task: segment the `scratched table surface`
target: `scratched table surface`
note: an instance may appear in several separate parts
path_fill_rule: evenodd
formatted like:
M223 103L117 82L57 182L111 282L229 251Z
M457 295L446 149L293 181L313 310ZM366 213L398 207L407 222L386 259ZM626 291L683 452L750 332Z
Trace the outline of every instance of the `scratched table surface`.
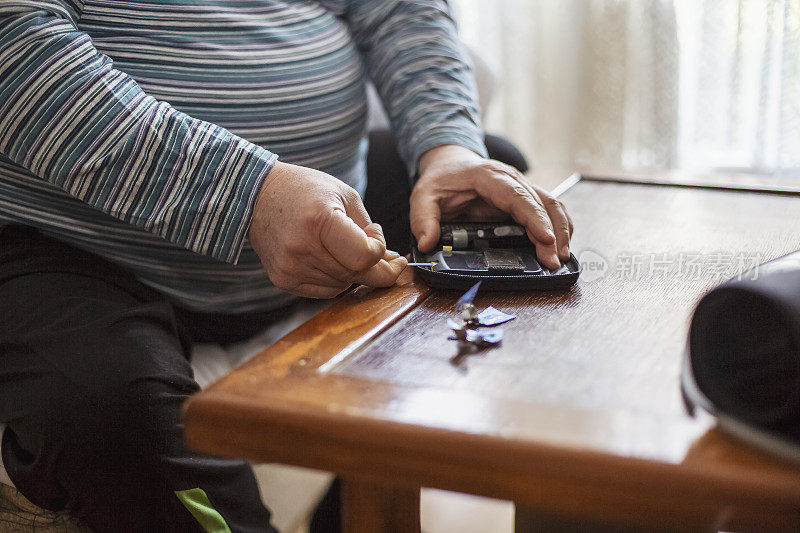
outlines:
M364 350L326 369L341 374L388 381L466 389L481 394L588 409L624 410L662 416L682 416L683 408L677 383L691 312L699 297L712 286L764 261L800 248L800 200L795 197L758 195L726 191L584 182L563 195L577 229L572 247L586 270L580 283L566 293L480 293L475 303L479 310L490 305L519 317L505 326L502 346L476 352L460 351L459 343L447 340L447 318L453 317L454 294L435 293Z
M640 526L690 529L723 527L791 529L800 525L800 469L746 447L716 430L710 417L689 418L682 405L678 380L692 308L709 288L758 264L800 248L800 199L798 195L590 180L581 180L562 195L576 227L572 247L585 269L576 287L560 292L480 292L475 302L479 309L491 305L518 317L507 325L501 346L475 351L446 338L457 293L434 291L407 272L395 289L355 291L190 401L187 410L187 439L196 448L215 453L337 471L361 489L347 493L354 501L364 497L364 479L378 487L436 487L516 500L542 510Z

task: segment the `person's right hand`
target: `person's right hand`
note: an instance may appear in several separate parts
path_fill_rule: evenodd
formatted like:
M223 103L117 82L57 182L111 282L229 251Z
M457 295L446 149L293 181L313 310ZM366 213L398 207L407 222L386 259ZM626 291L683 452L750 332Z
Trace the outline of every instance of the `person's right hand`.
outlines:
M274 285L295 295L317 298L332 298L354 283L383 287L393 285L408 261L395 252L387 250L381 227L371 221L357 192L352 188L330 175L309 168L277 162L262 185L254 210L249 231L249 240Z

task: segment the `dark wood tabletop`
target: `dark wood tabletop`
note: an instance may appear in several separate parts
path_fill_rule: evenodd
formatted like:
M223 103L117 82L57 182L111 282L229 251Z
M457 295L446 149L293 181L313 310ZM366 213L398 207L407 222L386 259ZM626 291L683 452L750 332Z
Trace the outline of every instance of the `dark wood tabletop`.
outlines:
M754 450L717 430L709 416L689 417L682 405L678 380L692 308L709 288L758 264L800 248L800 197L791 190L753 191L716 188L706 183L637 183L584 178L561 195L576 225L572 249L585 268L578 285L561 292L479 292L477 308L491 305L518 318L504 326L505 336L501 346L477 351L448 339L447 319L459 294L432 290L407 271L395 288L376 290L360 287L191 400L186 409L186 436L192 446L206 452L336 471L345 479L346 523L351 531L407 530L417 528L418 487L436 487L513 500L546 512L643 527L692 530L724 528L789 530L800 527L800 469Z

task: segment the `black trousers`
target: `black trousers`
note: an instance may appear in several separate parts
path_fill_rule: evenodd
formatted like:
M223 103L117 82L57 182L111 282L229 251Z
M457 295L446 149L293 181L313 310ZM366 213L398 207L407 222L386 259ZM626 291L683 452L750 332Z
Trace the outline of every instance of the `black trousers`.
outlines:
M95 531L196 531L225 522L232 531L272 531L268 510L263 507L251 469L245 462L201 456L188 450L182 440L181 407L186 398L198 390L189 362L191 341L215 341L223 344L253 335L274 320L278 313L223 315L193 313L179 308L116 265L47 237L30 228L10 226L0 230L0 422L8 425L2 437L3 462L12 480L23 495L39 506L53 510L68 508L85 524ZM365 202L374 219L382 224L391 247L405 252L408 242L408 197L411 185L389 134L373 134L368 168L370 183ZM338 496L335 486L323 502L313 521L314 531L336 531L339 525ZM523 167L524 161L510 145L487 138L494 155L498 146L511 156L501 158Z
M189 366L191 318L121 269L87 253L71 248L29 229L12 226L0 230L0 420L8 425L3 436L3 461L14 484L31 502L53 511L68 507L86 525L96 531L198 531L202 529L185 503L198 502L204 510L219 513L232 531L270 531L269 514L262 504L252 471L244 462L196 456L184 447L180 414L183 401L199 389Z

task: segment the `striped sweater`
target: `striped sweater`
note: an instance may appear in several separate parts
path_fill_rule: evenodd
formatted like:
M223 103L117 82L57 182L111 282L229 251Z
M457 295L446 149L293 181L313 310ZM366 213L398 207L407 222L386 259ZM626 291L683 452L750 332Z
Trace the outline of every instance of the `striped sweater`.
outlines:
M290 297L271 285L245 236L257 194L278 156L284 161L315 168L338 177L362 193L366 187L365 156L366 79L374 81L400 141L399 150L412 175L421 152L441 144L460 144L484 155L473 85L445 0L48 0L34 1L0 0L0 224L15 223L37 227L41 232L115 262L186 309L221 312L241 312L283 305Z

